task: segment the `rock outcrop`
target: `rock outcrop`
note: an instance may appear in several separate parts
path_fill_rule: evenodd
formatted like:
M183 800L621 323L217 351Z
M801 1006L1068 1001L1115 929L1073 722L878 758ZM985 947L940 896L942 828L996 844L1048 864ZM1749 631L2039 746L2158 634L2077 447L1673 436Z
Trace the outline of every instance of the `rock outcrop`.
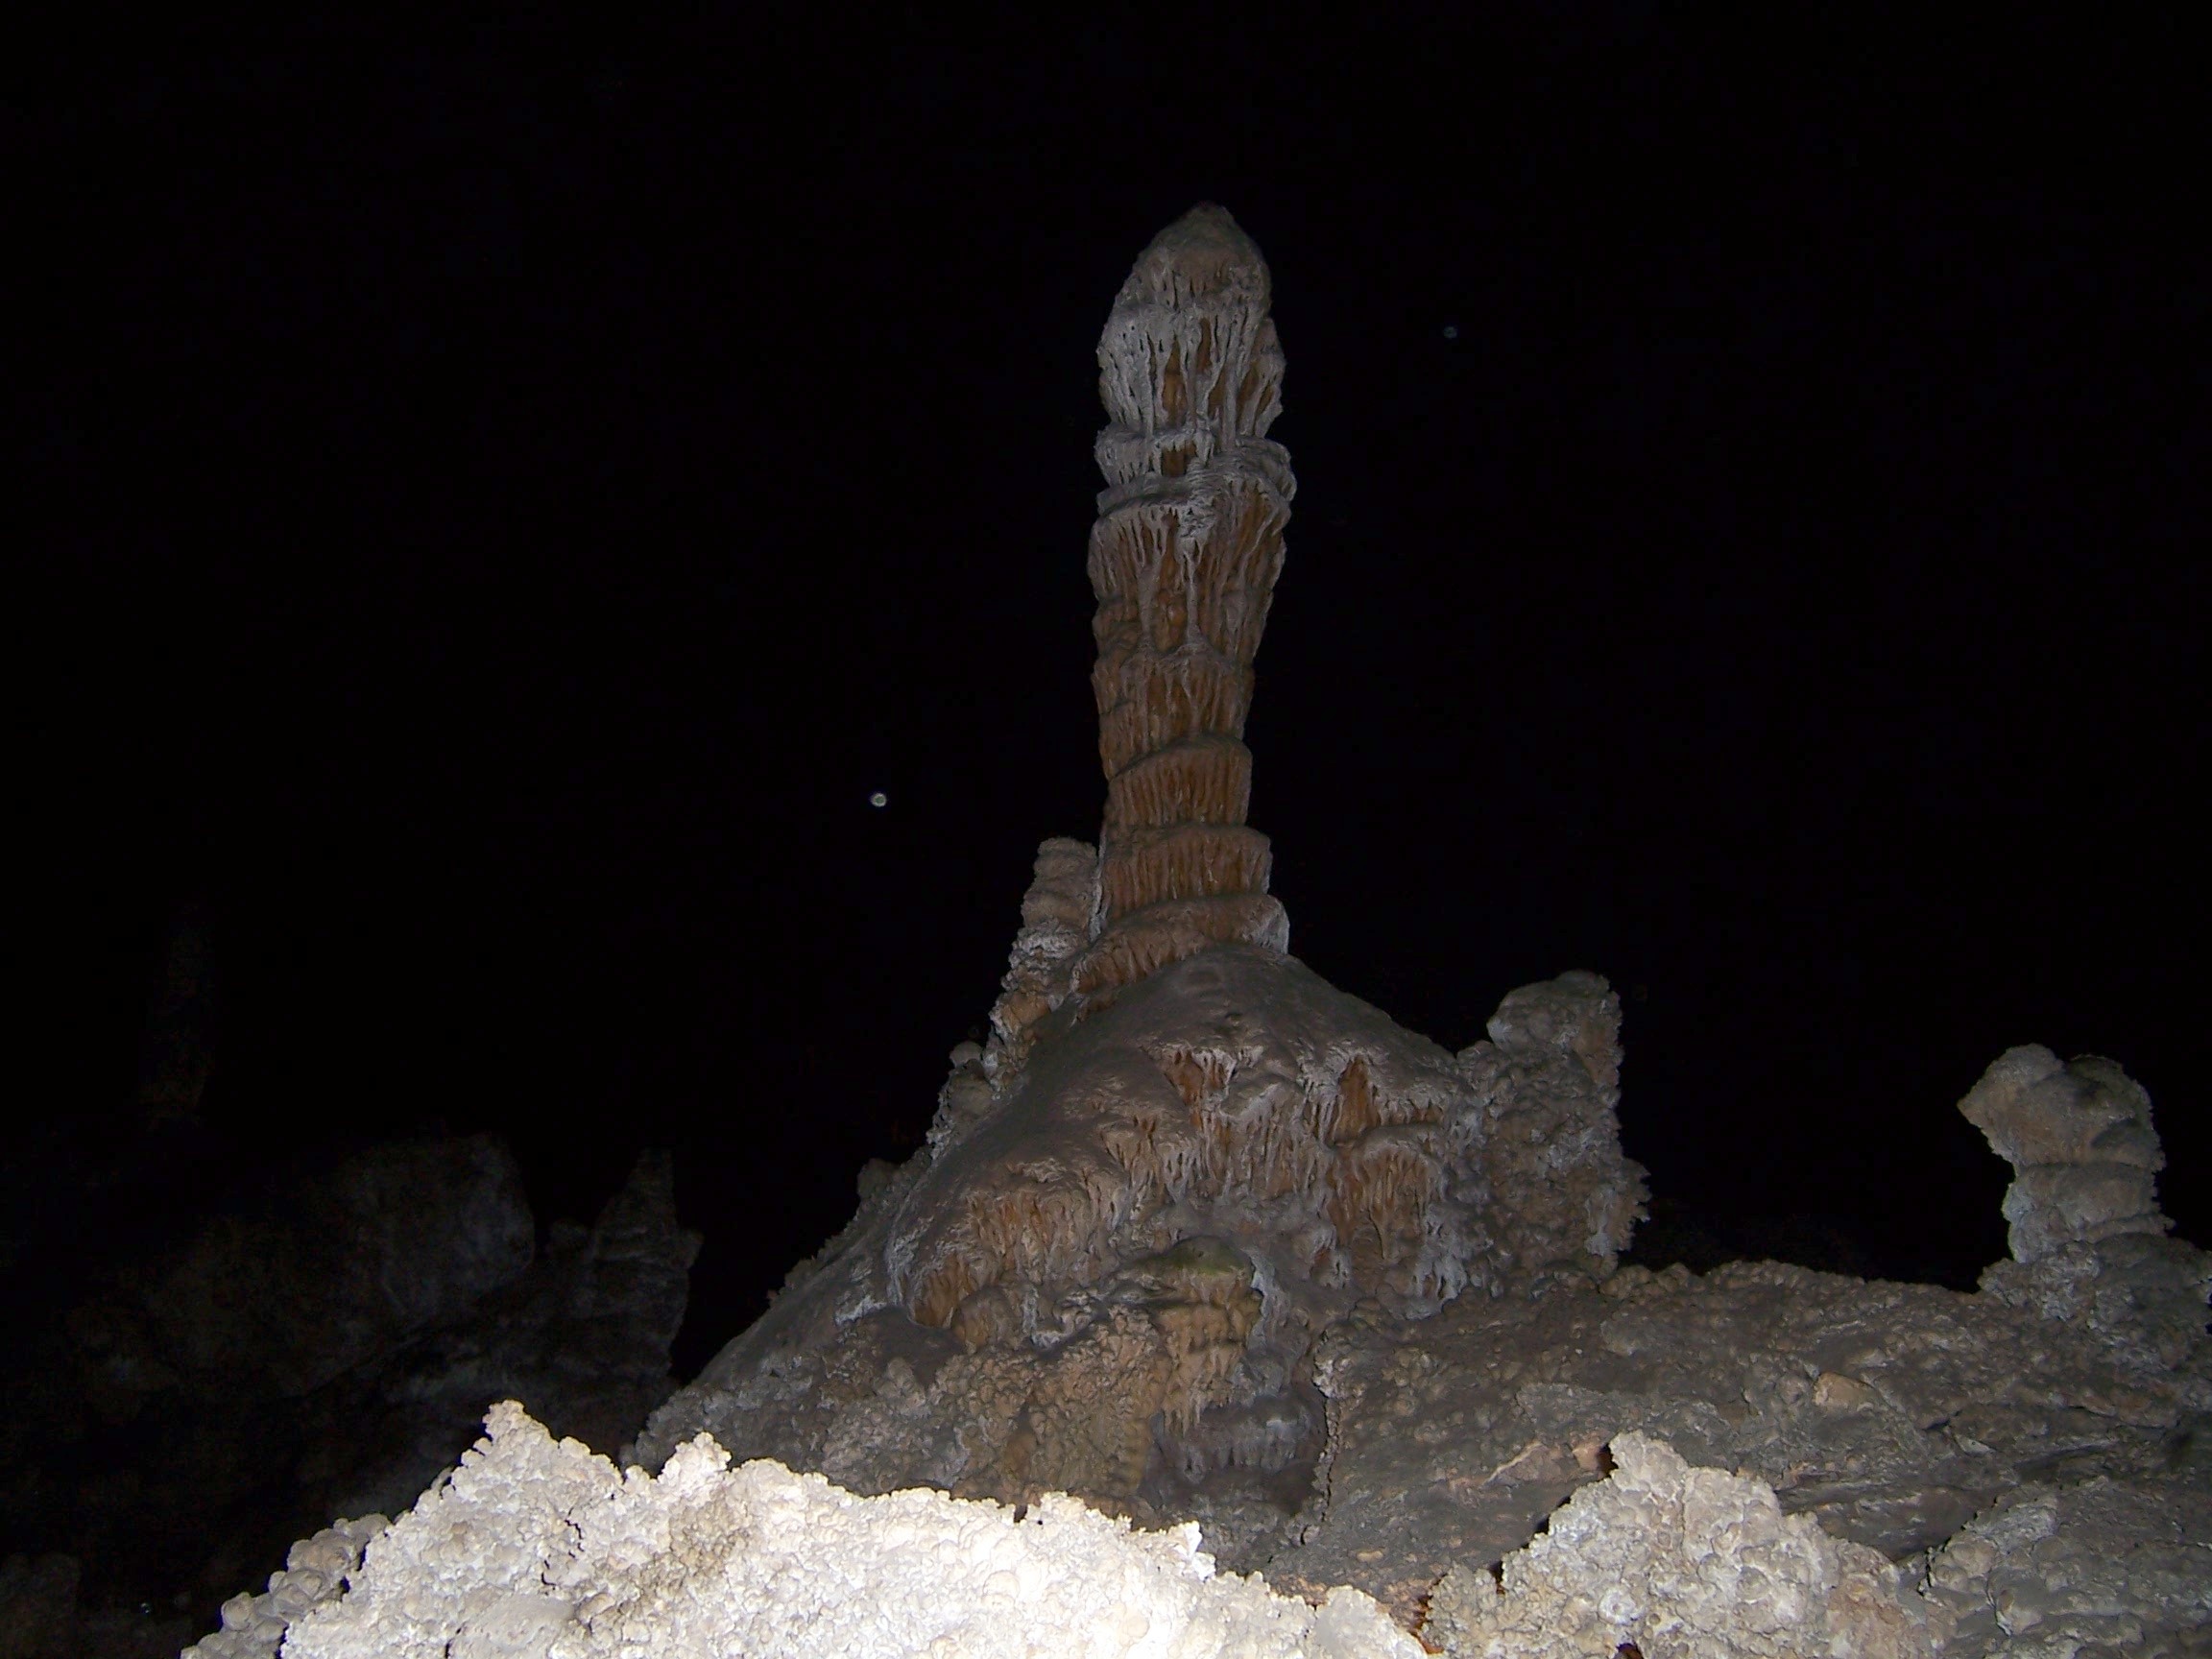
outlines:
M1565 1499L1602 1474L1602 1450L1629 1431L1664 1438L1693 1463L1752 1473L1773 1489L1784 1511L1900 1562L1937 1547L2011 1493L2037 1486L2162 1479L2189 1461L2212 1423L2212 1374L2202 1365L2148 1373L2130 1364L2094 1331L1981 1296L1933 1286L1865 1282L1773 1262L1739 1262L1704 1275L1626 1266L1601 1286L1555 1284L1535 1298L1461 1299L1423 1321L1362 1314L1327 1334L1316 1358L1316 1384L1327 1401L1330 1440L1298 1538L1261 1561L1274 1582L1302 1591L1350 1581L1410 1620L1428 1591L1454 1563L1490 1565L1527 1540Z
M1315 1382L1329 1403L1330 1440L1298 1539L1265 1559L1271 1578L1297 1589L1347 1581L1366 1588L1407 1619L1453 1563L1495 1563L1538 1529L1560 1503L1600 1474L1601 1450L1628 1431L1662 1436L1693 1462L1750 1473L1770 1485L1783 1511L1899 1562L1941 1548L1974 1521L2032 1494L2115 1484L2129 1491L2207 1490L2201 1443L2212 1427L2212 1361L2203 1343L2208 1259L2178 1240L2129 1235L2066 1246L2032 1270L2064 1276L2024 1282L2021 1263L1999 1263L1977 1295L1926 1286L1874 1283L1771 1262L1734 1262L1705 1275L1628 1266L1601 1283L1561 1281L1529 1297L1458 1300L1424 1321L1363 1313L1327 1334L1316 1350Z
M776 1659L805 1655L1051 1654L1408 1658L1423 1649L1368 1597L1343 1585L1295 1600L1271 1592L1265 1579L1216 1575L1195 1527L1134 1531L1057 1494L1016 1509L916 1489L867 1499L765 1459L735 1468L709 1436L681 1447L658 1479L554 1439L511 1402L491 1411L486 1437L397 1521L345 1522L297 1545L266 1592L227 1602L222 1625L184 1659L441 1659L497 1654L561 1659L650 1652L741 1652ZM1901 1565L1787 1508L1759 1476L1692 1463L1664 1440L1630 1430L1602 1447L1603 1470L1550 1514L1541 1532L1492 1567L1453 1563L1416 1611L1427 1650L1463 1659L1783 1659L1816 1653L1862 1659L2109 1659L2201 1655L2212 1643L2212 1491L2179 1474L2022 1488L1932 1553Z
M284 1568L272 1575L263 1594L241 1594L223 1603L220 1629L184 1651L188 1659L274 1659L292 1624L342 1598L350 1585L361 1576L366 1548L391 1525L380 1513L343 1521L291 1546Z
M1165 949L1100 953L1121 931L1157 942L1162 917L1253 915L1252 863L1214 862L1220 885L1167 894L1134 885L1149 837L1175 822L1239 826L1249 759L1215 728L1167 724L1151 749L1123 741L1143 708L1244 709L1250 657L1195 641L1198 573L1166 558L1197 535L1159 506L1236 445L1179 404L1172 366L1222 359L1208 283L1275 374L1257 257L1220 218L1196 215L1141 260L1108 330L1107 512L1094 540L1109 800L1100 849L1060 840L1042 849L989 1042L958 1048L926 1153L870 1173L854 1224L795 1274L774 1310L656 1414L636 1454L655 1463L703 1431L742 1456L771 1456L869 1493L918 1484L1022 1503L1055 1488L1144 1522L1197 1519L1222 1560L1316 1597L1344 1582L1374 1595L1410 1627L1447 1571L1498 1565L1604 1468L1621 1436L1661 1435L1685 1457L1760 1481L1762 1526L1834 1564L1924 1557L2010 1495L2042 1485L2155 1480L2212 1418L2204 1347L2205 1257L2164 1235L2149 1184L2159 1159L2143 1093L2107 1063L2008 1054L1964 1105L2024 1170L2008 1207L2019 1261L1993 1268L1981 1295L1863 1281L1770 1263L1615 1272L1644 1201L1644 1176L1620 1146L1620 1003L1601 977L1575 972L1509 994L1478 1045L1452 1056L1321 980L1269 936L1193 928ZM1165 665L1179 664L1238 696L1192 700ZM1136 602L1179 568L1163 628ZM1145 795L1146 767L1180 782ZM1195 248L1212 275L1177 276Z
M1645 1170L1623 1155L1617 1113L1622 1061L1620 1000L1601 976L1574 971L1549 982L1520 988L1507 996L1486 1025L1488 1038L1458 1056L1478 1094L1493 1103L1483 1165L1496 1196L1486 1217L1500 1254L1527 1292L1553 1275L1573 1282L1610 1270L1644 1213Z
M953 1052L953 1068L930 1133L931 1151L940 1152L988 1113L998 1097L996 1086L1002 1080L1009 1084L1022 1073L1041 1021L1066 1003L1072 993L1075 963L1092 939L1098 918L1098 850L1087 843L1056 836L1041 844L1000 994L991 1012L988 1046L964 1046Z
M530 1267L536 1231L514 1155L493 1136L402 1142L363 1152L303 1185L296 1202L281 1209L215 1216L172 1259L131 1264L115 1276L107 1294L77 1307L68 1318L88 1396L105 1417L128 1421L153 1396L174 1387L204 1401L301 1397L470 1306Z
M2212 1486L2200 1465L2196 1471L2030 1486L2011 1494L1947 1543L1929 1562L1927 1595L1955 1623L1951 1652L2001 1659L2179 1659L2212 1653Z

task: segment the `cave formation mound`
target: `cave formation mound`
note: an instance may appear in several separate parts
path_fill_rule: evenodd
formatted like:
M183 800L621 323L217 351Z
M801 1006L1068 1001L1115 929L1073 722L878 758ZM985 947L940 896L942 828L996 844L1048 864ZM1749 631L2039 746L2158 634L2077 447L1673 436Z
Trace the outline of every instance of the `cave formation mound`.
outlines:
M1203 205L1155 239L1120 291L1100 345L1104 478L1091 549L1104 814L1096 844L1057 837L1042 846L986 1043L957 1046L926 1146L902 1167L870 1165L852 1223L792 1272L769 1311L659 1409L626 1455L682 1485L711 1439L739 1459L773 1459L865 1496L913 1488L1034 1506L1061 1492L1145 1526L1197 1521L1220 1562L1317 1601L1350 1584L1453 1654L1894 1652L2012 1656L2212 1651L2212 1369L2203 1326L2212 1258L2169 1235L2152 1186L2161 1161L2147 1094L2109 1061L2009 1050L1961 1104L2017 1173L2006 1205L2013 1251L1972 1294L1751 1262L1696 1274L1618 1266L1645 1193L1618 1136L1620 1003L1601 977L1572 972L1511 993L1473 1046L1454 1055L1328 983L1293 956L1264 838L1246 824L1252 758L1241 738L1295 481L1271 425L1284 369L1260 253L1222 209Z
M1201 1506L1217 1533L1282 1534L1305 1503L1326 1440L1326 1409L1311 1374L1316 1339L1362 1307L1394 1319L1422 1319L1458 1295L1531 1289L1561 1276L1593 1284L1610 1270L1642 1190L1611 1129L1619 1004L1599 979L1577 974L1514 995L1488 1040L1455 1056L1331 986L1294 957L1226 944L1172 963L1081 1020L1056 1012L996 1107L879 1185L842 1236L798 1270L771 1311L655 1416L636 1454L651 1462L704 1430L742 1455L773 1455L870 1492L919 1482L1018 1502L1053 1488L1148 1520ZM1544 1202L1499 1214L1496 1186L1527 1184L1548 1159Z
M1264 260L1228 213L1203 204L1154 239L1118 296L1099 344L1102 490L1090 545L1100 757L1108 795L1097 845L1058 837L1042 845L987 1044L957 1047L925 1152L897 1175L876 1178L853 1225L792 1279L773 1311L655 1416L635 1451L653 1461L704 1429L742 1455L775 1455L872 1491L916 1480L1015 1501L1053 1488L1146 1518L1200 1507L1234 1553L1286 1532L1310 1490L1328 1434L1311 1363L1317 1338L1360 1305L1417 1319L1459 1297L1609 1273L1642 1206L1642 1174L1621 1155L1617 1127L1619 1003L1601 979L1579 973L1514 994L1492 1023L1492 1039L1455 1056L1331 985L1288 953L1288 917L1267 889L1267 841L1245 824L1253 758L1241 740L1295 483L1287 451L1265 436L1280 408L1284 366Z

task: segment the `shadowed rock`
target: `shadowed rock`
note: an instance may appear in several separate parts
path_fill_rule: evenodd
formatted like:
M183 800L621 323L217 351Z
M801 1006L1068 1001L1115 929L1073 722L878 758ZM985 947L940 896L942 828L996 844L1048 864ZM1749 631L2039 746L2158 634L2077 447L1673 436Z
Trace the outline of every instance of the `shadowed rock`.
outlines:
M142 1034L138 1086L134 1102L140 1124L146 1128L197 1120L212 1068L220 1009L213 908L197 899L180 905L172 918L160 979L150 1000Z
M591 1227L556 1222L540 1246L514 1156L493 1136L421 1139L367 1148L318 1173L274 1184L266 1205L206 1220L170 1251L121 1261L53 1335L59 1352L13 1355L0 1431L15 1455L7 1471L11 1521L60 1547L48 1560L0 1573L0 1603L61 1604L52 1638L24 1635L9 1652L37 1659L177 1651L187 1632L164 1627L177 1586L188 1600L234 1588L251 1561L333 1515L401 1510L468 1446L488 1404L517 1397L562 1431L613 1450L634 1433L673 1384L668 1362L700 1238L677 1225L668 1154L647 1152ZM115 1621L117 1589L134 1582L158 1595L155 1616ZM158 1448L134 1468L108 1449L135 1443Z

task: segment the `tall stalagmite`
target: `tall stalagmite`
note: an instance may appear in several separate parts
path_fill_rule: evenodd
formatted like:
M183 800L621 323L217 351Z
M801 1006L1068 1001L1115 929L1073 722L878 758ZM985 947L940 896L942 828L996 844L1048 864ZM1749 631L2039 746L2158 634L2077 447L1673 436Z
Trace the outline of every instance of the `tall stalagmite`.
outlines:
M1447 1304L1605 1278L1639 1210L1643 1185L1617 1140L1620 1004L1600 978L1572 974L1509 997L1486 1041L1456 1056L1333 986L1288 953L1286 913L1267 893L1268 842L1246 825L1252 759L1241 739L1293 487L1286 452L1268 440L1283 373L1263 260L1227 212L1201 204L1153 240L1118 294L1098 350L1108 424L1095 446L1106 482L1089 549L1098 651L1094 675L1108 798L1099 845L1056 836L1041 846L987 1041L957 1046L925 1149L902 1168L871 1167L854 1222L793 1274L771 1310L657 1414L636 1450L655 1461L703 1429L737 1455L773 1455L872 1492L924 1483L1022 1501L1058 1489L1139 1517L1197 1516L1220 1559L1256 1566L1307 1527L1330 1431L1318 1346L1363 1307L1374 1318L1431 1317Z
M1576 971L1508 993L1479 1042L1454 1055L1291 958L1262 837L1245 828L1250 758L1239 738L1292 485L1285 452L1265 441L1282 372L1259 253L1220 208L1199 207L1153 242L1120 292L1100 350L1110 424L1096 449L1109 482L1092 541L1107 809L1101 847L1056 836L1040 849L987 1041L958 1046L926 1144L903 1166L864 1168L851 1224L792 1271L770 1310L660 1408L628 1455L668 1472L624 1479L505 1407L476 1457L478 1564L404 1560L410 1537L445 1551L469 1466L371 1549L366 1580L285 1636L287 1653L337 1653L321 1633L352 1630L374 1652L388 1613L425 1655L492 1650L497 1632L582 1655L753 1608L728 1573L759 1571L792 1593L791 1641L886 1651L878 1594L849 1593L874 1559L830 1525L870 1507L753 1463L732 1478L816 1498L821 1527L784 1526L762 1549L704 1549L690 1523L719 1457L773 1457L860 1493L900 1493L887 1562L956 1614L976 1599L937 1595L949 1556L910 1525L922 1485L1026 1506L961 1513L962 1539L1052 1540L1071 1525L1061 1492L1148 1524L1193 1519L1217 1563L1318 1600L1310 1653L1353 1583L1451 1654L1841 1653L1980 1659L2060 1653L2201 1655L2212 1620L2212 1348L2204 1327L2212 1257L2170 1236L2152 1180L2163 1164L2147 1094L2111 1062L2012 1049L1961 1104L2018 1174L2006 1205L2016 1258L1990 1267L1980 1293L1856 1280L1769 1262L1615 1271L1645 1194L1619 1139L1621 1002L1600 976ZM321 1568L225 1609L233 1625L199 1653L261 1659ZM1061 1631L1096 1652L1156 1651L1168 1625L1138 1620ZM293 1559L343 1569L360 1536L329 1532ZM579 1479L630 1538L578 1516ZM1377 1653L1397 1640L1370 1623L1343 1646Z
M1097 599L1094 683L1108 798L1101 841L1096 937L1074 969L1076 991L1106 993L1217 942L1287 948L1287 917L1268 893L1269 843L1247 825L1252 757L1241 740L1253 690L1253 664L1285 553L1283 535L1295 487L1286 450L1264 436L1279 412L1284 361L1269 312L1270 276L1258 249L1224 208L1201 204L1160 234L1139 259L1118 294L1098 348L1101 397L1111 419L1094 448L1106 484L1090 541L1089 571Z

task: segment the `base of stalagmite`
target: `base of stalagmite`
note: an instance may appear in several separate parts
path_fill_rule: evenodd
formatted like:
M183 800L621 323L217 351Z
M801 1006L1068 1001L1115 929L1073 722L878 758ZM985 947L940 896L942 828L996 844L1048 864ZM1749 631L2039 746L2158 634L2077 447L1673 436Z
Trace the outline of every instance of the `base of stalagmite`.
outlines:
M930 1148L878 1182L846 1230L792 1273L775 1306L657 1411L628 1455L652 1468L703 1431L739 1458L769 1457L870 1494L921 1485L1014 1503L1061 1490L1145 1526L1197 1520L1224 1567L1261 1568L1314 1520L1330 1414L1313 1374L1314 1342L1360 1310L1420 1321L1447 1304L1603 1277L1639 1205L1641 1172L1621 1154L1616 1125L1619 1002L1596 975L1571 974L1508 996L1487 1040L1455 1055L1333 986L1292 956L1229 945L1174 963L1075 1020L1066 1004L1025 1033L1026 1057L941 1118Z

